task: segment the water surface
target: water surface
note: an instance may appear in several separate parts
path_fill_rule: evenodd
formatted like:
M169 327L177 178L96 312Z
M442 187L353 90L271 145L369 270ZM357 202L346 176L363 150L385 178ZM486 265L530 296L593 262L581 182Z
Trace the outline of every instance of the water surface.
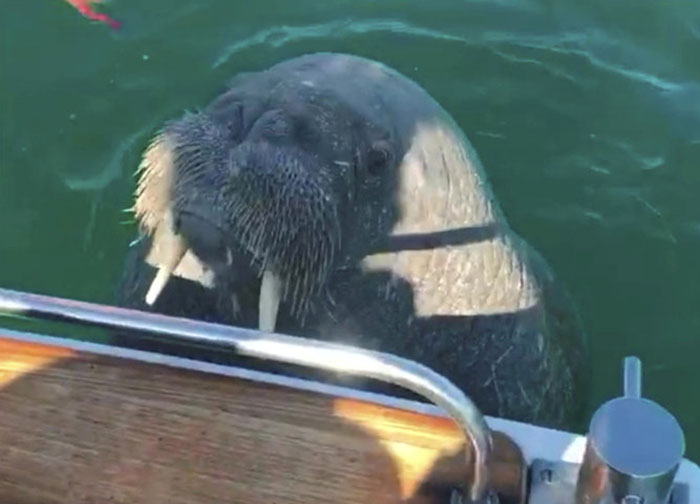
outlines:
M3 0L0 9L0 286L100 302L110 302L125 249L135 230L121 210L130 206L134 183L132 174L149 136L165 120L205 104L235 72L264 67L288 57L315 51L343 51L381 60L420 82L456 118L479 152L510 224L545 256L577 300L593 349L595 403L620 393L622 358L633 353L644 362L644 393L676 413L686 432L689 456L700 462L700 79L700 5L697 1L565 0L432 1L234 2L223 0L165 1L114 0L105 9L125 24L120 33L87 21L62 0Z

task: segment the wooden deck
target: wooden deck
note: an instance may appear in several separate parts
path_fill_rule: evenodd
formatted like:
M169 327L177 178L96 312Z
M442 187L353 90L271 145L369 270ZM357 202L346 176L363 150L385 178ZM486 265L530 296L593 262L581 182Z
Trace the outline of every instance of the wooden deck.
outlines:
M469 474L464 451L469 448L456 426L448 419L362 401L181 368L0 336L0 503L5 504L107 504L210 504L217 503L274 504L327 504L446 503L444 489L462 483ZM494 485L506 502L517 502L523 488L522 455L507 437L497 432L491 470Z

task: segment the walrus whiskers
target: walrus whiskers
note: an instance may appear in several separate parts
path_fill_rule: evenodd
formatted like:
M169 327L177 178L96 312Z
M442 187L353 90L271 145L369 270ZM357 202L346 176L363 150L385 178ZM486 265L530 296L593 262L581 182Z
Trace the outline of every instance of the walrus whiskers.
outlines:
M269 311L268 315L259 314L260 319L272 323L271 313L276 311L281 300L289 301L291 313L303 321L312 296L324 285L340 243L340 234L337 210L326 189L315 179L307 175L300 160L287 153L275 151L261 154L263 146L256 146L256 151L244 150L239 153L238 163L249 168L240 172L234 186L242 190L231 190L230 201L227 212L231 233L251 255L252 266L260 272L263 283L270 281L269 285L261 286L261 292L277 292L279 300L259 299L260 306ZM274 160L274 165L266 164L265 154ZM269 271L274 271L275 283L269 275ZM294 225L290 225L290 215L294 216Z

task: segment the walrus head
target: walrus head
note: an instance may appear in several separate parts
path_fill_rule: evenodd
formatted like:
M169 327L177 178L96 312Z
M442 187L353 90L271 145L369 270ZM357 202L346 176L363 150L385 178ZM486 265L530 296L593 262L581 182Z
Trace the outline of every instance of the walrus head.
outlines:
M160 268L146 296L146 303L153 304L172 274L188 276L184 262L196 262L211 273L213 284L230 288L235 307L237 286L250 286L252 277L259 279L259 327L264 330L274 330L279 304L286 300L291 314L303 319L312 297L320 291L339 258L348 219L360 218L363 212L349 211L357 202L358 191L381 191L382 170L395 161L397 147L388 128L368 127L366 117L312 83L295 81L293 86L278 90L274 96L255 87L233 86L203 110L167 123L155 136L145 152L139 169L134 212L141 229L152 237L152 264Z
M176 276L152 309L172 315L260 328L371 347L413 359L435 369L485 405L485 412L533 421L562 419L583 404L576 398L588 374L584 365L585 337L572 304L543 259L508 226L476 152L451 116L419 84L382 64L351 55L318 53L285 60L262 71L239 75L206 108L167 123L147 147L140 167L134 212L146 239L131 249L119 290L120 304L138 309L155 301L169 277ZM127 346L192 357L192 350L127 340ZM205 355L204 360L230 363L229 356ZM153 266L159 270L151 284Z

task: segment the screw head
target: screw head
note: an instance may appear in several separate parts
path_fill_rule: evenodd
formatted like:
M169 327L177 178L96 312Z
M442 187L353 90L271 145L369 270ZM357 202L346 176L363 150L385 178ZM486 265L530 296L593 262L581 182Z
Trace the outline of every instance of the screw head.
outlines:
M542 470L539 473L541 481L545 483L546 484L551 484L554 482L555 478L554 471L550 468L546 468Z

